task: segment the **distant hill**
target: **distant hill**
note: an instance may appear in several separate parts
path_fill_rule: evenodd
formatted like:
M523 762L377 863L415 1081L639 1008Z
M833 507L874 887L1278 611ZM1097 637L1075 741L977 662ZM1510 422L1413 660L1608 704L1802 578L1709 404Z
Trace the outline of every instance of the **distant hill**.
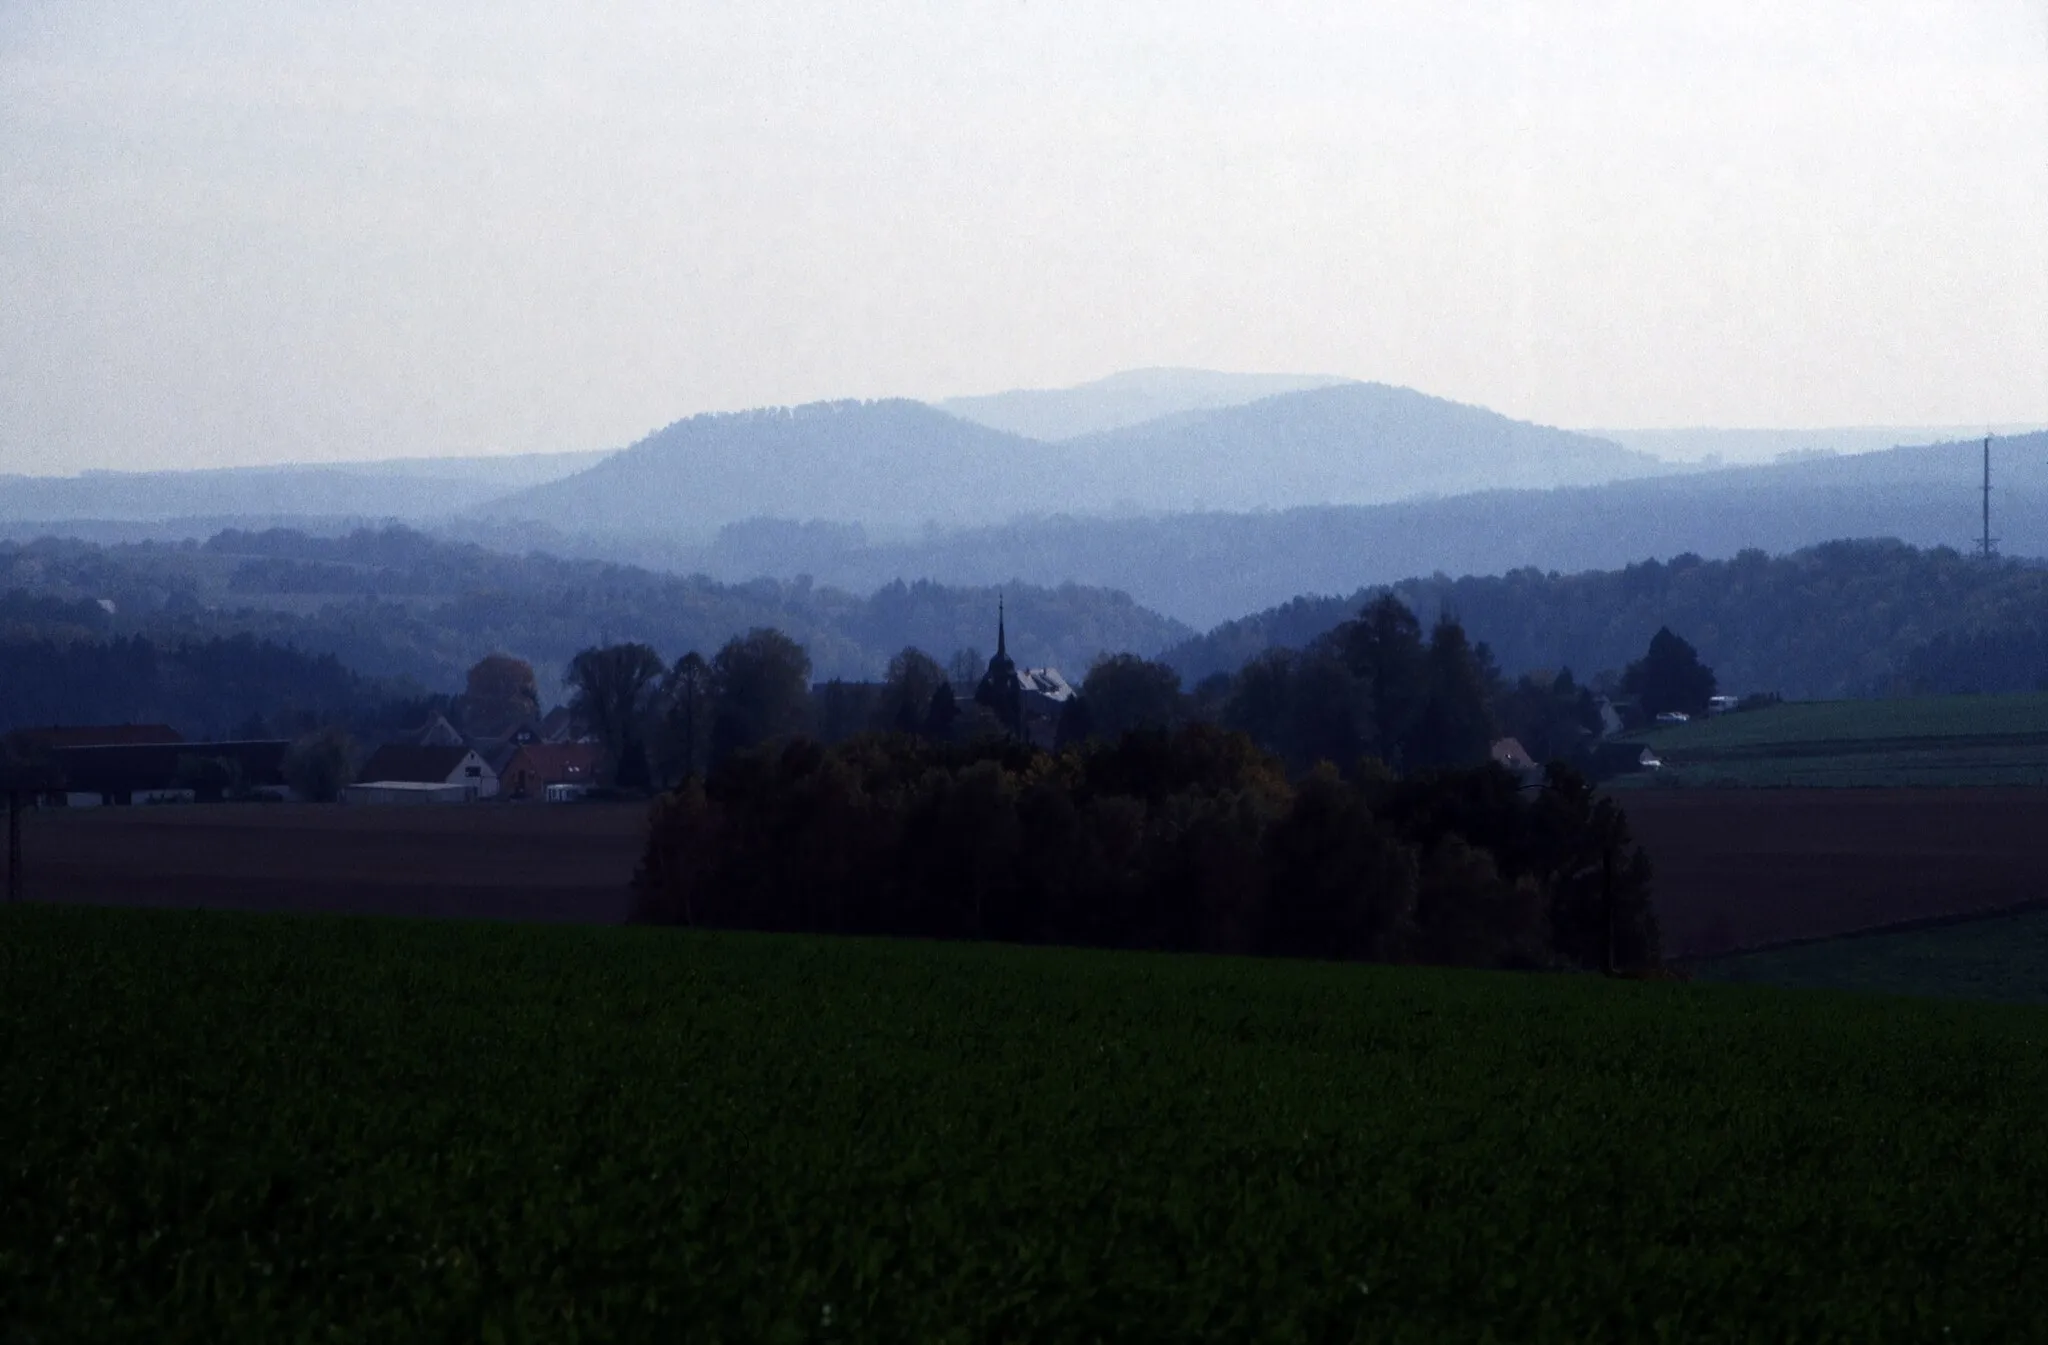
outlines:
M1894 537L1918 545L1968 547L1979 529L1979 445L1965 442L1554 490L1492 491L1379 505L1302 508L1262 513L1216 511L1141 518L1053 517L945 533L910 542L870 541L842 530L817 530L801 544L763 545L779 534L759 524L667 561L730 577L775 572L778 554L795 557L791 571L859 591L899 578L940 577L953 583L1072 582L1120 589L1144 605L1201 628L1305 594L1340 594L1418 574L1496 574L1525 567L1569 571L1615 568L1648 557L1727 557L1749 547L1777 554L1841 537ZM2048 555L2048 432L1995 442L1994 528L2009 555Z
M1514 421L1495 413L1384 385L1350 383L1268 397L1245 405L1183 413L1100 434L1050 444L994 430L912 401L844 402L696 417L674 424L575 476L508 496L472 511L472 518L538 521L558 530L706 543L719 527L756 518L831 521L904 536L929 526L962 527L1051 514L1157 513L1200 508L1239 510L1392 500L1415 494L1604 481L1662 470L1657 460L1587 436Z
M934 404L955 416L998 430L1050 442L1127 427L1166 416L1238 405L1280 394L1330 386L1349 381L1335 376L1231 373L1183 368L1151 368L1120 372L1092 382L1066 388L1017 390L942 400Z
M2032 433L2043 428L2039 422L2001 426L1829 427L1808 429L1678 428L1638 429L1589 429L1585 432L1676 463L1715 460L1722 465L1753 465L1797 457L1868 453L1901 446L1968 440L1988 432L2002 437Z
M846 401L692 417L666 427L573 477L502 498L473 512L479 517L536 520L565 531L597 530L679 538L707 538L719 525L758 516L830 519L909 529L931 518L979 524L1047 508L1058 498L1057 469L1047 461L1058 450L963 420L916 401L900 400Z
M92 523L161 521L180 518L344 516L418 521L452 515L506 493L571 475L603 459L604 453L553 453L466 458L399 459L372 462L149 472L91 472L65 477L0 476L0 525L35 521Z
M1128 501L1145 510L1293 508L1302 506L1380 503L1417 495L1606 482L1668 470L1659 460L1596 438L1510 419L1497 413L1381 383L1350 383L1269 397L1241 406L1174 416L1069 442L1079 453L1074 494L1087 507L1105 508Z

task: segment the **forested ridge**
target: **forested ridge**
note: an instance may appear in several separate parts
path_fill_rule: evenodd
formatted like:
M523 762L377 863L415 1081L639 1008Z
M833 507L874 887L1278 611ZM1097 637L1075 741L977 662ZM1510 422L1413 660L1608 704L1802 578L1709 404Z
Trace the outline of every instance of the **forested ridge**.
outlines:
M290 531L224 532L203 543L142 543L112 546L54 540L0 545L0 589L17 608L0 607L18 637L146 635L169 643L245 634L336 658L357 673L443 691L459 687L466 669L487 652L506 651L531 661L551 697L561 671L578 649L619 640L640 640L666 649L715 648L736 633L765 625L784 630L805 646L820 676L875 677L906 643L950 653L992 645L998 589L898 582L863 596L798 580L734 583L540 554L513 555L393 526L325 539ZM1076 586L1006 585L1015 654L1029 664L1085 666L1101 652L1130 649L1153 653L1194 632L1113 592Z
M1341 597L1305 597L1223 625L1163 655L1190 681L1237 668L1269 647L1304 647L1389 590L1424 618L1452 612L1508 674L1571 667L1583 682L1634 660L1661 626L1683 633L1729 692L1770 691L1801 698L2035 689L2048 677L2048 566L2021 560L1984 561L1945 547L1922 549L1891 540L1835 541L1774 557L1754 549L1719 562L1690 555L1568 575L1525 568L1499 576L1414 578Z

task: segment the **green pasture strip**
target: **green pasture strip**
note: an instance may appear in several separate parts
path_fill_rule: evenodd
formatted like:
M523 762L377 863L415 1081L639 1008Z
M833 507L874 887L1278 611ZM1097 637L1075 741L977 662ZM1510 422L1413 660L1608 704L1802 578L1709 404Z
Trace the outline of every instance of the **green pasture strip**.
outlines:
M2048 1011L1728 986L875 941L23 906L0 912L0 1341L36 1341L1366 1341L1961 1341L2048 1338Z
M1941 696L1792 703L1716 716L1631 735L1665 755L1816 743L1846 743L1863 740L1956 738L1974 740L2025 738L2048 741L2048 692L2001 695Z
M1919 751L1856 752L1834 755L1800 753L1758 758L1667 761L1662 770L1618 776L1608 786L1617 789L1731 787L1879 787L1908 788L1981 787L2048 787L2048 747L1953 749L1941 744Z
M2048 1005L2048 909L1919 928L1873 933L1699 961L1689 966L1690 974L1703 981L1773 985L2028 1004Z

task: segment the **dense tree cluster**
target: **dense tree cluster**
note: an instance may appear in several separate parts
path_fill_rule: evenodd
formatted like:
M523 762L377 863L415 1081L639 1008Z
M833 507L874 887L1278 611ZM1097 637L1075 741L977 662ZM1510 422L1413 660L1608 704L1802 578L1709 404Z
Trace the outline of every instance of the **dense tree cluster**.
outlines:
M1241 734L1195 723L1172 730L1143 729L1049 754L1004 738L952 745L909 734L865 734L833 747L796 736L738 752L657 802L638 888L641 919L704 926L1434 962L1504 967L1651 965L1659 955L1646 860L1631 842L1624 816L1563 767L1533 791L1494 766L1397 777L1366 767L1347 780L1326 765L1290 782L1284 763Z
M1383 594L1352 618L1321 634L1301 650L1270 649L1249 661L1222 690L1221 721L1244 732L1300 772L1318 761L1348 763L1371 755L1397 770L1468 766L1485 760L1496 729L1489 702L1500 679L1486 646L1471 644L1458 620L1441 616L1425 639L1417 617L1396 598Z

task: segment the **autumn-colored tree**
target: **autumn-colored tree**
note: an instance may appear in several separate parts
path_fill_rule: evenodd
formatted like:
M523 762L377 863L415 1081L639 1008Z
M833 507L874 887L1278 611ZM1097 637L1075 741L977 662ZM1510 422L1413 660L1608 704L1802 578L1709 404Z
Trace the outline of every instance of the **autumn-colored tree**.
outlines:
M461 709L464 726L473 732L495 732L510 729L538 717L539 707L535 675L530 663L498 651L488 655L469 668Z

